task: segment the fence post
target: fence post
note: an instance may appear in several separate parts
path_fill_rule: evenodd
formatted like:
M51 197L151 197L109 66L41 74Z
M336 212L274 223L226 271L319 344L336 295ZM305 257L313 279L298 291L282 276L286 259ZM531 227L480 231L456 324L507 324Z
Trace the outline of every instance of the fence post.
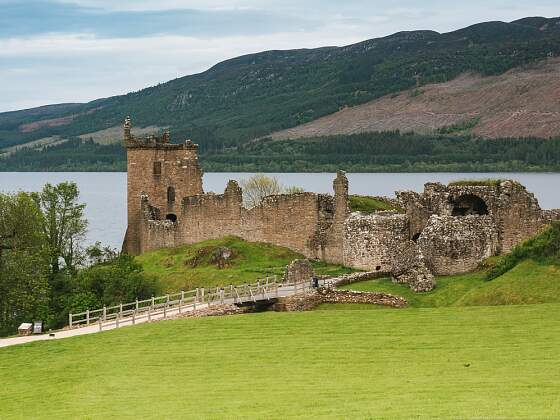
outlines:
M167 312L168 300L167 300L164 305L164 318L165 320L167 316Z
M135 325L136 312L133 312L132 317L132 325Z
M233 284L230 284L230 293L232 300L233 298L233 303L235 303L235 298Z
M196 288L195 292L195 296L193 302L193 311L196 310L196 306L198 298L199 292L198 288Z
M224 304L224 289L222 289L224 288L220 289L220 294L221 304Z
M153 310L155 305L155 300L154 296L152 296L151 301L151 310Z
M116 328L119 328L119 321L120 313L117 313L116 316L115 325L116 323Z
M71 330L73 325L72 324L73 320L72 317L73 319L72 313L69 313L69 326Z
M137 299L136 297L135 306L135 313L138 313L139 307L138 297Z
M204 303L205 295L205 291L204 286L203 289L202 287L200 291L201 295L201 303Z
M181 297L179 301L179 307L178 311L180 315L182 311L182 307L184 296L184 291L181 291Z
M99 324L99 330L101 333L102 329L102 325L103 321L101 319L98 324Z
M122 303L120 303L119 314L120 317L122 317L123 307Z
M86 311L86 325L88 325L89 327L90 321L90 312L88 308Z
M151 317L152 307L150 306L148 310L148 322L151 322Z
M103 309L103 321L106 321L106 306L104 306Z
M181 294L180 303L182 304L184 300L184 292L185 291L181 290Z

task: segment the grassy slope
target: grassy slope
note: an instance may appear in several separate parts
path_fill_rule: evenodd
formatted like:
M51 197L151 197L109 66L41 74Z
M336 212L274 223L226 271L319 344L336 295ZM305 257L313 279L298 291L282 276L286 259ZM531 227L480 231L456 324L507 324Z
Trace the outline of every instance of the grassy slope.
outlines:
M171 249L163 249L147 253L137 257L137 261L141 263L146 273L157 276L166 291L189 290L199 286L203 287L250 283L268 276L276 275L280 277L283 273L286 265L295 259L303 258L303 256L287 248L264 243L248 242L235 237L226 238L201 242L193 245L187 245ZM233 256L229 267L221 269L210 261L212 253L221 247L226 247L233 251ZM323 262L313 262L317 274L335 274L352 272L352 270L337 265L327 264ZM192 263L195 259L199 261L196 265Z
M43 342L0 349L0 418L105 418L109 417L284 418L293 416L343 418L555 418L560 411L560 352L560 304L541 305L390 310L289 313L266 313L228 317L168 321L57 341Z
M413 293L407 286L393 283L388 279L376 279L348 285L342 288L350 290L375 291L390 293L402 296L408 300L411 307L423 308L430 307L487 305L510 305L560 302L560 268L555 265L539 263L531 260L527 260L520 263L514 268L498 278L491 281L485 281L485 271L452 276L441 277L437 279L437 287L434 291L425 293ZM321 305L322 309L378 309L382 307L370 305Z

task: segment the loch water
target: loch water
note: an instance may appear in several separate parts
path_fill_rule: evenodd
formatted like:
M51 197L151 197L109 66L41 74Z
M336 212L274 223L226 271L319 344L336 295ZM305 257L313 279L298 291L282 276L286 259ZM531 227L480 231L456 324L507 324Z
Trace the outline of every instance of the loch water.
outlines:
M90 222L87 237L88 243L99 242L120 249L126 228L126 173L60 172L0 172L0 192L29 191L39 191L45 183L57 183L65 181L75 181L81 192L81 201L86 204L86 216ZM412 190L420 192L426 182L438 182L447 183L454 180L496 178L517 180L527 187L538 199L542 208L560 208L560 173L348 173L350 193L355 194L393 196L395 190ZM332 184L335 174L331 173L276 173L268 175L277 177L283 186L299 186L308 191L323 193L332 193ZM241 180L250 177L252 173L205 173L204 178L204 190L219 193L223 191L229 179Z

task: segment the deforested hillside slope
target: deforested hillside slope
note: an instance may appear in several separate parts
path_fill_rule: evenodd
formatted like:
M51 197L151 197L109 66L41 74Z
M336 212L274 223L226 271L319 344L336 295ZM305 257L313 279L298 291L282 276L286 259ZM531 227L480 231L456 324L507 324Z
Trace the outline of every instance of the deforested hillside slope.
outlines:
M429 133L436 131L469 131L476 135L491 138L518 137L535 137L548 138L560 135L560 58L542 61L531 66L511 70L502 75L484 77L471 73L466 73L448 82L431 84L381 98L355 107L345 108L335 113L296 127L272 133L273 139L286 139L395 130Z

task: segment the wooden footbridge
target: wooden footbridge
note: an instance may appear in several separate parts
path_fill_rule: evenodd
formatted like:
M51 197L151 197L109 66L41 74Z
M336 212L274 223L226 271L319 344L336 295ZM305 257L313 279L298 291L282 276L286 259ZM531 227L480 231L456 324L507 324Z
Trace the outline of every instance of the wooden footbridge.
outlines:
M255 283L235 286L208 288L200 288L151 298L87 311L75 314L69 314L69 329L95 327L99 331L156 320L167 319L187 312L205 309L216 305L227 304L243 305L269 301L282 297L290 296L312 288L312 280L295 283L286 283L278 282L275 276Z

